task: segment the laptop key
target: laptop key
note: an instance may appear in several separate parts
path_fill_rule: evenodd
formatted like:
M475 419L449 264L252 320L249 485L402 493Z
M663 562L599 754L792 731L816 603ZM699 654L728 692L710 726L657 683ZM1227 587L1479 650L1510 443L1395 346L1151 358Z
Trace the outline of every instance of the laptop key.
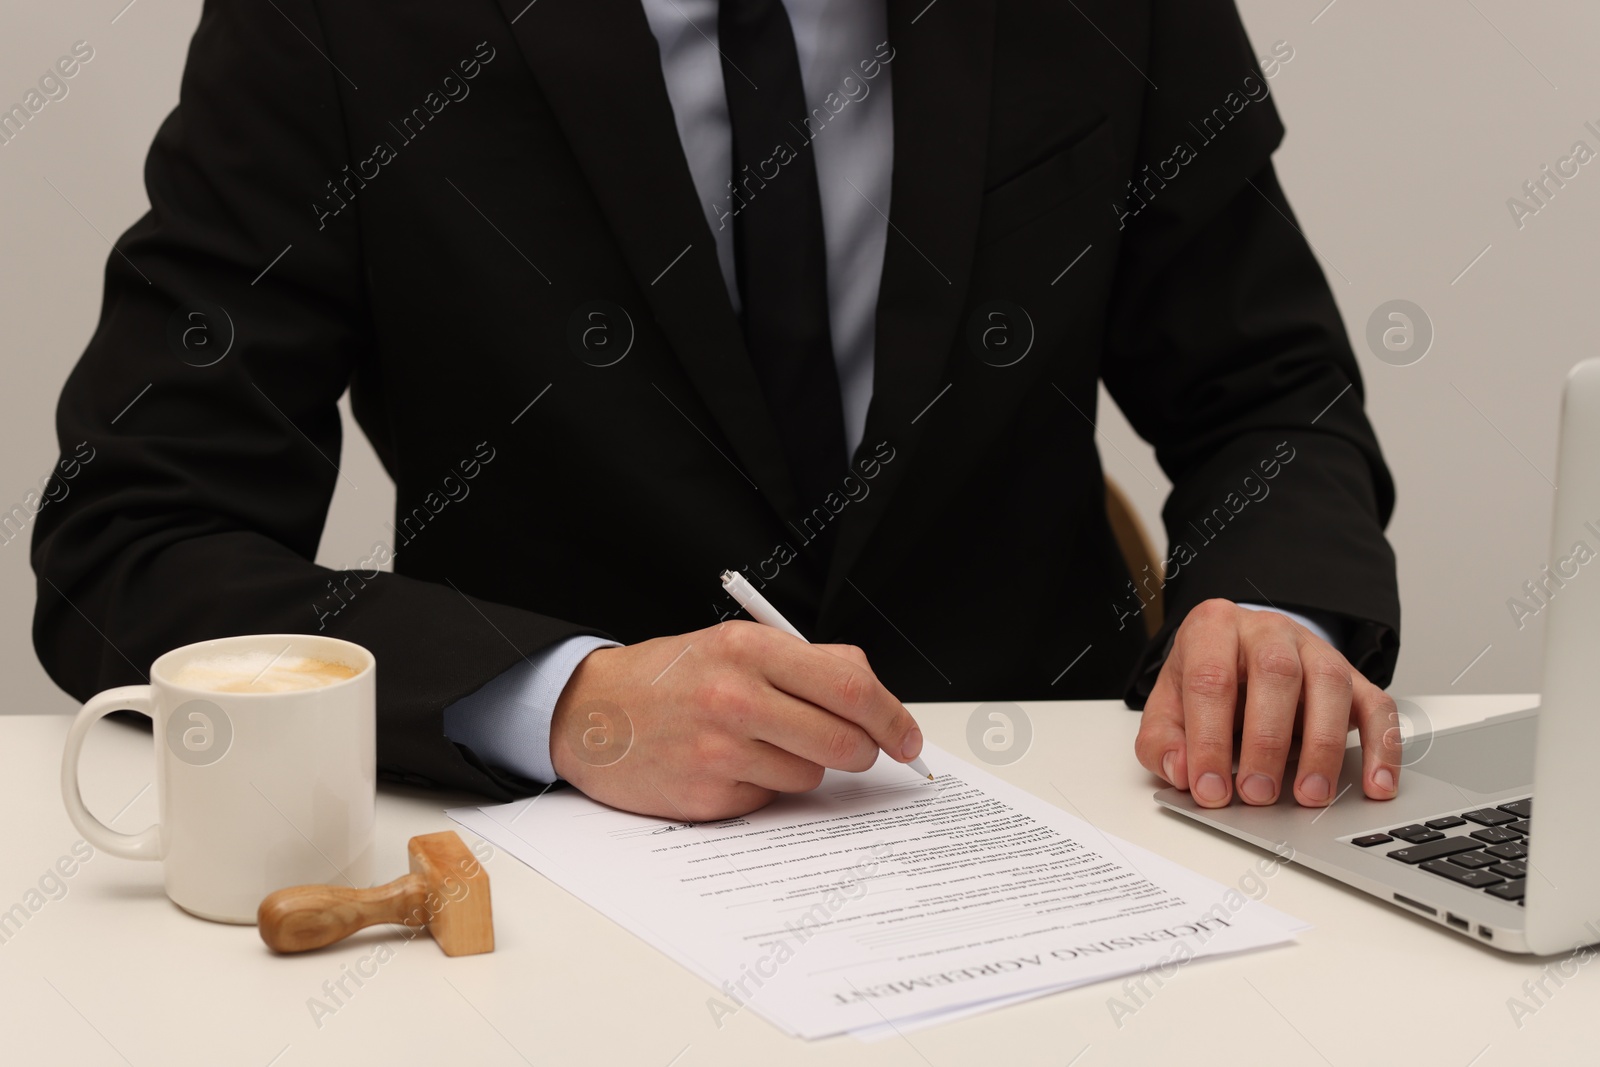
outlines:
M1394 839L1388 835L1379 833L1359 837L1352 839L1352 844L1365 848L1380 844L1391 842Z
M1421 864L1421 868L1435 874L1443 876L1471 888L1485 888L1502 885L1506 880L1485 870L1471 870L1462 868L1444 860L1431 860Z
M1495 827L1491 826L1472 832L1471 837L1488 844L1495 845L1510 842L1520 841L1521 836L1502 827Z
M1510 813L1520 818L1531 818L1532 800L1529 798L1504 804L1498 805L1499 810Z
M1424 824L1427 828L1438 830L1443 830L1465 825L1465 820L1456 816L1446 816L1437 819L1429 820Z
M1485 808L1461 813L1462 818L1486 827L1493 827L1514 821L1518 817L1511 813L1495 808Z
M1530 834L1531 830L1531 821L1527 819L1522 819L1511 823L1505 824L1504 828L1513 832L1526 836Z
M1512 842L1493 845L1485 849L1487 853L1502 860L1521 860L1527 858L1528 850L1523 844Z
M1516 861L1505 861L1496 864L1488 869L1509 879L1517 879L1524 878L1526 874L1526 865Z
M1416 864L1460 853L1474 851L1482 848L1482 844L1469 837L1443 837L1438 840L1391 851L1387 853L1388 857L1410 864Z
M1481 851L1476 851L1451 856L1448 861L1464 868L1473 869L1490 867L1497 862L1497 857L1488 855Z
M1487 893L1503 900L1521 902L1524 896L1525 879L1517 879L1486 888Z
M1420 824L1410 824L1388 831L1389 835L1412 844L1416 844L1439 839L1443 835Z

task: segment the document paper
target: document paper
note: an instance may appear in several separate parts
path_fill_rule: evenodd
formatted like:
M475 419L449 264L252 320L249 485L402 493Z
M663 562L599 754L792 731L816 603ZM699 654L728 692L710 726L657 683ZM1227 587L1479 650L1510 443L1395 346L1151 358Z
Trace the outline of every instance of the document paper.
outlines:
M748 816L701 824L626 814L567 789L504 805L450 810L448 814L709 981L705 1010L716 1024L749 1009L791 1034L809 1038L940 1018L986 1002L1007 1003L1058 988L1287 941L1305 924L1122 840L930 744L924 757L939 777L932 783L885 757L863 774L828 771L820 788L808 794L786 795Z

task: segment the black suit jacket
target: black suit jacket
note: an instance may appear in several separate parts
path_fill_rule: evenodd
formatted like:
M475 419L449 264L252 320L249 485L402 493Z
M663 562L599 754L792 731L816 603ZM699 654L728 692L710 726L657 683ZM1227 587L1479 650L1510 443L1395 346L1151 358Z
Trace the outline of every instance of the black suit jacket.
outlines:
M854 479L825 501L799 500L751 367L677 134L651 34L637 0L468 0L446 4L236 0L206 4L175 109L156 137L145 172L152 207L108 257L103 318L62 394L57 424L64 454L86 441L95 454L36 524L37 650L53 678L76 696L139 679L155 655L184 642L233 633L317 630L366 644L379 658L379 763L387 774L506 797L525 786L443 738L440 710L535 651L580 632L602 632L626 642L712 625L727 609L716 575L742 566L812 639L861 644L888 687L904 700L1143 696L1173 626L1202 598L1223 597L1332 612L1353 621L1357 666L1384 684L1397 651L1398 607L1392 555L1382 535L1393 489L1362 407L1358 372L1321 270L1296 226L1268 161L1283 134L1255 55L1228 0L888 0L895 135L889 242L878 301L874 394ZM1102 378L1175 482L1164 517L1176 550L1164 630L1147 643L1106 516L1092 419ZM313 565L341 453L337 399L344 393L398 489L396 522L341 573ZM835 524L836 553L823 567L805 543L820 524Z

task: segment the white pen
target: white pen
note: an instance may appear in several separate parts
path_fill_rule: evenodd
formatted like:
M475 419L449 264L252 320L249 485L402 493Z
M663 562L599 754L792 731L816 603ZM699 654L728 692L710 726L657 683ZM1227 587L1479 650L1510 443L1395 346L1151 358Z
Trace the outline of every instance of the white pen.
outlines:
M720 578L725 591L745 609L755 621L787 633L803 641L807 640L780 612L737 571L724 571ZM906 765L932 782L936 780L920 756L909 761Z

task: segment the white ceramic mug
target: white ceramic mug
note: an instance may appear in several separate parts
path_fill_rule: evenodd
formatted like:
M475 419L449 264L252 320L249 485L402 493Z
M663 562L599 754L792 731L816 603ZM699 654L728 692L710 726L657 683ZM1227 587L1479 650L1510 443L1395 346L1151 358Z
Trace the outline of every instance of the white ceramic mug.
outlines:
M83 704L68 735L62 765L62 789L67 811L78 831L97 849L124 858L162 860L167 896L190 914L221 922L254 923L260 900L272 891L294 884L325 883L364 887L370 885L376 792L374 656L360 645L322 636L285 634L230 637L183 646L159 657L150 668L150 684L108 689ZM159 822L134 835L113 831L86 809L78 783L79 756L89 728L107 713L126 708L153 719ZM318 687L279 692L224 692L178 685L172 680L187 664L223 654L262 653L340 663L357 673Z

